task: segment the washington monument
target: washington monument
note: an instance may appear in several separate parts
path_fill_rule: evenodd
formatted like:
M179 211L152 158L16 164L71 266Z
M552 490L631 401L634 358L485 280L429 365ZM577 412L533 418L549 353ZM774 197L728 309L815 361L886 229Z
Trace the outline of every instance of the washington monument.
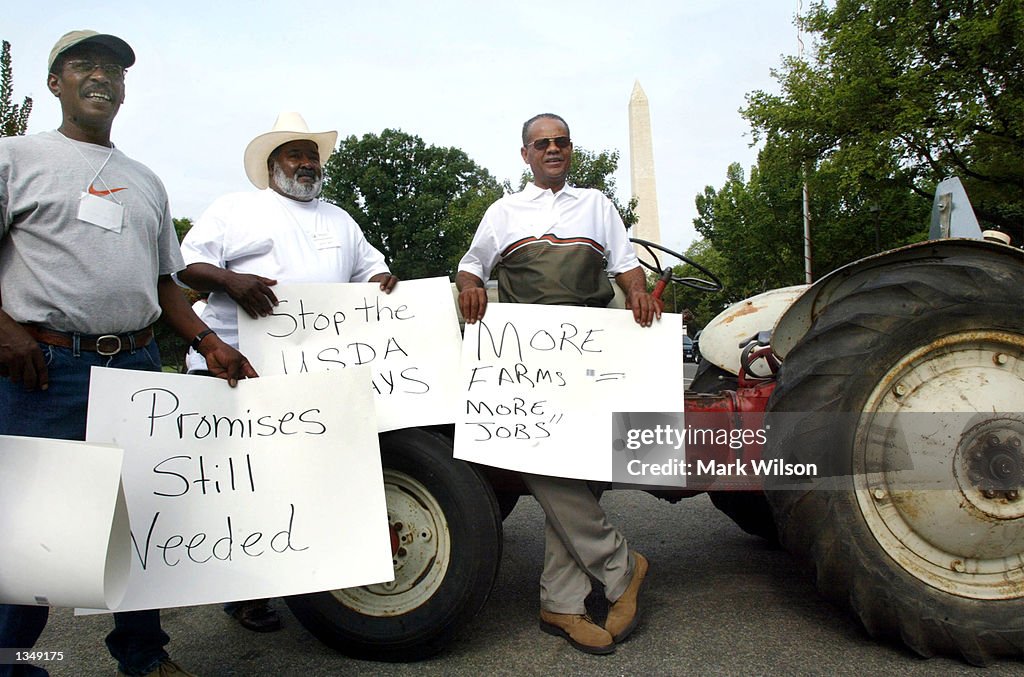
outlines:
M660 243L660 229L658 213L652 135L648 99L637 79L632 90L629 105L630 158L631 192L638 201L636 212L638 220L632 229L631 237L638 238Z

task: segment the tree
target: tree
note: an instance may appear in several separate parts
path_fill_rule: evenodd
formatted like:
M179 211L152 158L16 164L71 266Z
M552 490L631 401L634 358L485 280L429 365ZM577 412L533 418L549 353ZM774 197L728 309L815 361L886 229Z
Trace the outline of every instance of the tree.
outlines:
M616 194L616 181L613 174L617 171L620 154L618 150L606 150L596 153L574 144L570 171L566 178L568 184L581 188L593 188L603 193L612 201L619 213L627 229L633 226L638 220L635 210L637 205L637 198L633 196L625 206L620 203ZM532 171L527 170L522 173L518 190L522 190L527 184L533 181ZM506 189L511 193L511 186L506 183Z
M769 144L761 153L748 181L738 164L730 165L726 184L718 191L708 186L697 199L698 218L694 222L697 229L721 255L729 285L727 291L733 301L774 288L802 283L804 279L802 185L805 180L809 191L814 245L812 267L817 278L843 265L884 249L895 247L921 238L927 226L927 208L909 190L896 187L885 190L845 189L833 167L826 163L806 175L791 157Z
M808 171L829 162L835 178L848 191L858 186L895 184L913 191L930 204L936 182L954 174L962 179L979 219L1010 234L1019 245L1024 237L1024 114L1024 51L1020 37L1024 32L1024 0L837 0L833 3L817 2L799 21L816 39L816 49L809 63L790 57L775 74L783 89L779 95L758 91L749 94L744 114L754 128L755 137L782 144Z
M750 181L746 181L743 170L737 162L729 166L726 184L718 191L708 185L696 201L699 216L694 221L695 228L722 257L724 268L721 273L730 281L726 293L734 301L770 288L798 282L802 273L799 203L792 199L799 196L798 177L791 172L766 176L756 167L752 169ZM788 177L790 186L767 185L769 181L785 182Z
M192 219L188 217L181 218L172 218L179 244L193 225L194 225Z
M23 135L27 128L28 118L32 108L32 99L26 96L20 106L12 102L13 92L13 76L10 51L11 44L4 39L0 53L0 137L17 136Z
M829 159L805 174L799 161L784 144L769 141L759 154L748 181L741 167L735 163L729 167L726 183L719 190L709 186L695 199L699 217L693 221L696 229L720 255L720 269L711 268L727 284L723 299L733 302L770 289L804 283L802 185L805 180L809 190L814 251L812 268L816 279L841 266L877 252L923 239L927 232L929 204L900 182L863 180L859 183L848 183L843 176L845 168Z
M488 171L480 167L460 149L427 145L419 137L393 129L385 129L380 135L366 134L361 138L350 136L342 140L325 166L323 198L347 211L359 224L369 241L383 253L394 273L403 278L452 275L460 258L467 249L486 208L503 194L501 187Z
M743 114L752 124L755 140L764 143L748 179L738 165L731 166L721 189L707 187L697 199L696 229L721 256L731 295L740 297L803 281L802 186L806 183L810 199L814 278L818 278L840 266L876 252L926 238L935 183L951 174L962 178L982 225L1007 231L1019 246L1024 240L1024 115L1024 62L1019 38L1024 28L1024 0L837 0L815 4L799 21L815 38L815 49L809 61L790 58L774 73L780 84L780 93L751 92Z

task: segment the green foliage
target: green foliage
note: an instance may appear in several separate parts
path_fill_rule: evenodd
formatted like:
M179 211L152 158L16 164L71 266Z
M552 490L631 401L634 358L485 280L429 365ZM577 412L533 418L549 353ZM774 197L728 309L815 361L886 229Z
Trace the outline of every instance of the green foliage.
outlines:
M28 119L33 103L31 98L25 97L20 106L12 102L13 92L13 76L10 51L11 44L4 39L0 53L0 137L19 136L26 132Z
M182 374L185 370L185 355L188 350L188 344L175 333L161 317L154 325L154 335L160 354L163 370Z
M914 191L930 204L936 182L954 174L962 179L979 219L1011 234L1019 245L1024 237L1024 59L1024 0L840 0L815 4L800 21L816 38L816 50L809 64L789 58L775 74L782 87L781 93L751 92L744 114L754 127L755 138L783 144L793 158L812 171L825 162L847 192L860 185L895 184Z
M392 129L385 129L380 135L366 134L361 138L350 136L342 140L325 166L323 198L347 211L359 224L368 240L383 253L392 271L403 279L452 275L469 244L486 208L503 194L499 183L460 149L427 145L419 137Z
M755 141L765 143L747 177L739 164L730 166L722 188L707 187L697 198L696 229L705 240L696 254L714 257L727 291L690 304L703 323L702 309L804 281L802 194L804 181L808 188L815 280L843 265L869 255L926 238L935 184L952 174L961 177L982 225L1008 231L1019 245L1024 239L1024 68L1020 36L1024 33L1024 0L837 0L817 3L799 21L814 38L814 50L808 62L788 57L774 74L780 85L780 93L751 92L743 113L752 125Z
M699 240L688 248L684 255L710 271L723 282L724 291L712 293L700 291L677 284L669 284L662 297L665 304L665 312L681 313L686 309L693 313L694 319L687 324L691 336L700 328L704 326L728 305L742 298L734 291L737 287L727 276L728 267L724 256L707 240ZM679 265L674 267L673 272L676 276L708 279L706 274L690 265Z
M636 213L637 199L633 196L625 206L621 204L616 194L616 181L613 174L617 171L620 155L618 150L606 150L596 153L574 144L570 171L566 179L568 184L581 188L591 188L601 191L612 201L619 213L627 229L633 226L638 220ZM527 170L522 173L518 190L522 190L527 184L533 181L533 173ZM505 186L510 190L511 186Z
M699 216L694 222L696 229L724 259L718 263L723 266L721 273L729 280L725 294L733 301L770 288L798 282L802 276L802 246L798 173L763 173L757 168L752 169L750 182L745 181L742 167L735 163L729 167L726 184L718 191L708 185L696 201Z
M191 228L194 225L192 219L187 217L181 218L173 218L173 222L179 243L181 242L186 234Z
M711 269L725 278L727 298L734 301L778 287L804 283L802 184L801 168L784 147L770 141L762 151L748 181L738 163L730 166L725 185L717 190L709 186L695 199L699 217L694 220L695 228L721 256L721 270ZM864 181L850 185L843 179L844 168L829 159L806 174L812 229L812 259L815 278L860 258L922 239L926 233L930 206L899 181Z

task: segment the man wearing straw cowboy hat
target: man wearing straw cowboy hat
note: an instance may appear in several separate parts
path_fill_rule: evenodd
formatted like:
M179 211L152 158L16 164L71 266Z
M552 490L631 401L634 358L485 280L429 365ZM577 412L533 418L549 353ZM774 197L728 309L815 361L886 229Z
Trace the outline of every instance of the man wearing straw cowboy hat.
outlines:
M116 36L85 30L64 34L50 53L47 87L60 102L63 120L58 130L0 141L0 434L84 440L90 369L95 366L159 372L160 360L151 325L159 316L201 352L215 374L230 381L257 375L241 354L208 331L170 276L183 267L164 186L151 170L117 150L111 142L111 127L125 96L124 71L136 62L132 47ZM169 639L161 628L158 609L114 614L114 629L105 640L123 675L186 675L163 650ZM0 605L0 648L32 648L47 623L48 606ZM0 664L0 675L46 675L45 669L25 664Z
M268 316L278 301L272 287L279 282L378 282L382 290L389 294L399 279L391 275L383 257L365 238L357 223L339 207L319 200L323 178L322 167L334 149L337 131L311 132L302 116L293 112L280 113L272 130L257 136L244 151L244 167L248 178L261 191L228 194L214 201L184 238L181 249L187 266L178 276L179 281L198 291L211 292L201 317L230 345L238 346L238 308L253 318ZM224 609L246 628L260 633L279 629L280 618L264 599L228 604ZM190 373L201 373L207 368L201 356L190 350L186 360Z

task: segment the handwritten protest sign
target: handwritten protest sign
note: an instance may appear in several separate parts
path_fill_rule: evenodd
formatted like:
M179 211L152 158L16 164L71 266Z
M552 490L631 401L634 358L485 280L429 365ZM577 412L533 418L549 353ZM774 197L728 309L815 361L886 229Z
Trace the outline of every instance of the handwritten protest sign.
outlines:
M0 436L0 532L3 536L3 546L0 550L0 602L14 604L114 608L120 603L128 582L130 548L128 515L121 486L122 450L114 446L22 437Z
M239 347L262 376L337 370L367 364L372 370L372 388L376 398L379 431L452 422L458 399L458 386L455 376L458 367L461 339L449 282L445 277L399 282L391 294L383 294L376 283L358 284L296 284L274 287L279 303L271 316L255 320L239 313Z
M123 480L131 524L131 575L120 610L158 608L312 592L392 580L393 572L380 457L367 367L333 372L244 380L234 389L215 378L96 368L92 369L87 437L91 441L115 442L125 450Z
M612 480L612 411L683 411L681 318L667 313L649 329L635 324L631 311L606 309L518 304L490 304L483 320L466 328L460 372L464 397L456 420L455 457L513 470L556 476L607 481Z

